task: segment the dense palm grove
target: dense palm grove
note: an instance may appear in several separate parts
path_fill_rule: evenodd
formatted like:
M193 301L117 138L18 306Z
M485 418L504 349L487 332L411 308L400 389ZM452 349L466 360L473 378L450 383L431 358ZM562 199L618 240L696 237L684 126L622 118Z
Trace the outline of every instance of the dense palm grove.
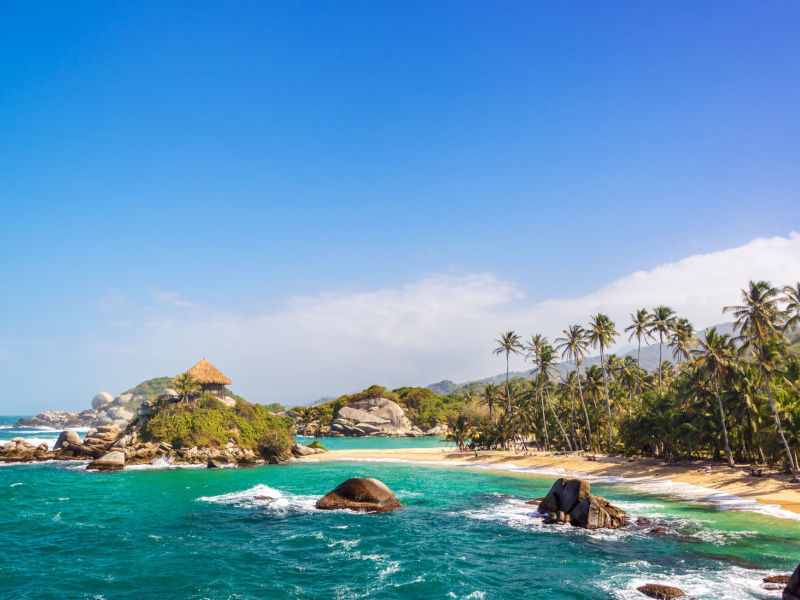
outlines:
M761 280L742 290L739 304L722 309L734 322L734 336L711 329L696 334L691 324L665 305L633 312L629 322L619 326L603 313L592 316L587 326L570 325L552 342L537 333L525 341L512 330L499 336L495 352L506 361L506 383L486 386L482 393L470 393L460 412L449 417L450 439L460 446L495 448L515 444L547 450L586 450L628 455L637 454L673 459L712 458L721 460L776 465L797 478L797 450L800 445L800 362L793 339L800 324L800 283L780 290ZM659 367L650 373L639 367L638 357L609 355L608 348L623 336L638 345L659 343ZM511 355L522 355L533 364L530 379L508 378L508 362ZM555 375L558 361L567 359L574 368L562 378ZM584 366L583 361L592 351L600 354L600 365Z

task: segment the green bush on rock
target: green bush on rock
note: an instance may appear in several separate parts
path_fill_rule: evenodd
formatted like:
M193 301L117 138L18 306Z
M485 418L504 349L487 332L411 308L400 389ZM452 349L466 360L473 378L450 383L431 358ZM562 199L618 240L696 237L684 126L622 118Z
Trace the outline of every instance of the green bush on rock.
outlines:
M228 407L210 395L186 404L168 404L159 406L154 415L142 428L139 434L143 441L166 442L175 447L221 447L231 441L246 449L256 450L262 447L274 449L276 456L288 452L292 444L293 423L291 419L278 417L270 413L264 406L239 400L234 407Z

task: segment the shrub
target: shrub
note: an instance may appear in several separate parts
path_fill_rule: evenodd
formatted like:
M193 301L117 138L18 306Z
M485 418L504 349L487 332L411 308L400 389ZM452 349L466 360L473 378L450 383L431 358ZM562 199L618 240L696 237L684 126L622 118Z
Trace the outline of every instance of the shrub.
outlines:
M307 447L324 450L327 451L327 448L323 445L317 440L315 440L308 444Z

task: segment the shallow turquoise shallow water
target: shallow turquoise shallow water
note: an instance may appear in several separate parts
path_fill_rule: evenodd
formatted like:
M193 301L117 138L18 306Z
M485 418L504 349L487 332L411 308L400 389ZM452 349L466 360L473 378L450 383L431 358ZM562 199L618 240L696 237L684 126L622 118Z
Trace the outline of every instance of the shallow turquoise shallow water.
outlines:
M545 494L554 477L523 477L475 469L364 462L332 462L236 469L150 469L108 473L86 472L82 463L0 466L0 543L4 553L0 566L0 598L172 599L471 598L537 598L546 599L637 598L634 586L649 581L671 582L702 598L779 598L778 594L760 589L760 579L767 574L787 572L800 560L800 522L735 511L726 511L635 492L626 486L592 486L633 514L662 519L671 534L655 538L643 532L591 532L542 525L524 500ZM404 509L383 516L313 510L316 499L349 476L375 476L388 483L404 504Z

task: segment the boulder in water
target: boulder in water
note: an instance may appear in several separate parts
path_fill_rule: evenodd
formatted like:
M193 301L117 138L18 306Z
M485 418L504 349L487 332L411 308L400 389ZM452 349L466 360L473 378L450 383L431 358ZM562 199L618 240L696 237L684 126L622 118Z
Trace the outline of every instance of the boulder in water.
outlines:
M120 470L124 468L125 464L125 454L119 450L113 450L92 461L87 467L87 469L91 469L107 471L114 470Z
M71 446L79 447L83 444L78 434L73 430L67 429L69 430L62 431L57 440L54 446L54 450L60 449L63 447L67 448Z
M538 512L546 515L546 523L569 523L574 526L588 529L609 528L615 529L627 524L627 514L623 510L611 505L604 497L591 495L589 482L577 479L560 478L553 485L550 491L538 506Z
M657 584L645 584L635 589L645 595L658 600L670 600L687 597L686 595L681 589L674 587Z
M316 508L326 510L348 509L359 512L388 512L401 508L400 504L393 492L382 482L373 478L351 478L341 484L317 501Z
M783 591L782 600L800 600L800 563L791 575L785 588Z

